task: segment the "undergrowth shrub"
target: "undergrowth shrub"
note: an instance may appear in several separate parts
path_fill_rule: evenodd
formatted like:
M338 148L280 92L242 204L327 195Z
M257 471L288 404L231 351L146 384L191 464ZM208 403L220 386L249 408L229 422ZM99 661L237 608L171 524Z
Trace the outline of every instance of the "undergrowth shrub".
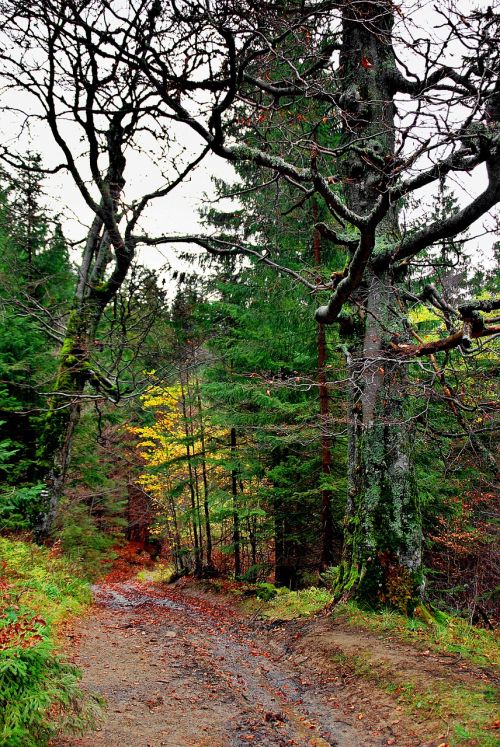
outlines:
M88 577L93 578L101 573L103 562L117 557L112 548L117 542L117 537L105 532L98 528L86 505L77 504L65 509L61 516L61 524L58 528L57 535L65 556L72 561L78 564Z
M43 747L58 731L79 732L89 727L98 717L100 703L98 699L81 691L79 685L80 674L77 668L65 662L53 652L52 642L47 638L28 648L21 646L9 647L0 652L0 744L5 747Z
M71 562L52 551L22 541L0 538L0 746L5 747L44 747L56 732L62 730L79 732L94 723L99 714L100 702L98 698L83 693L78 686L80 674L77 668L67 663L57 654L54 639L58 624L70 615L82 611L91 597L88 582L77 576Z
M138 572L137 577L139 581L152 581L157 583L170 584L175 577L176 579L176 571L175 566L171 563L157 563L153 569L144 569Z
M278 593L278 589L272 584L267 582L262 582L256 585L256 596L264 601L269 601L275 597Z
M41 509L41 501L40 496L45 486L42 482L34 485L7 486L0 490L0 530L4 531L7 530L12 531L32 528Z
M290 591L285 588L277 588L277 595L269 601L268 605L262 613L264 617L275 620L279 619L284 620L289 620L301 617L307 617L314 614L322 609L333 600L332 594L327 590L323 588L310 587L310 588L297 591Z

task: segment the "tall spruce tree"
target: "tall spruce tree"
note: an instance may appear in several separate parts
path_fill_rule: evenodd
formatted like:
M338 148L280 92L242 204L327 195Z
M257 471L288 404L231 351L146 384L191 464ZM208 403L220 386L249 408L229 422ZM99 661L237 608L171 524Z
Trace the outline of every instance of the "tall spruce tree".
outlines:
M240 461L247 464L245 471L248 480L254 461L254 474L265 475L268 485L265 507L274 526L275 570L278 583L296 586L304 575L320 568L326 539L329 544L332 534L324 531L322 503L326 492L328 520L338 537L345 503L345 439L340 433L337 451L326 475L318 446L324 438L331 440L335 419L325 417L318 423L321 383L318 378L316 329L311 314L305 316L303 293L289 277L277 275L271 268L258 264L254 266L220 259L212 262L212 285L219 298L204 307L214 333L207 343L216 358L206 369L204 391L214 407L217 421L231 427L238 434ZM251 189L251 175L242 171L243 185L220 185L221 195L239 193L242 206L233 211L210 210L206 217L225 241L237 231L247 241L298 268L307 263L315 273L314 242L306 224L303 230L297 230L296 214L284 215L285 207L299 197L292 189L282 196L272 186L262 192ZM339 375L342 364L338 351L331 350L330 374ZM330 409L338 420L341 391L335 390ZM243 507L248 498L244 493L239 499ZM258 458L253 460L247 455L253 450ZM330 252L330 262L335 263L335 253ZM312 311L314 300L310 298L308 303Z
M10 438L14 451L4 478L10 483L34 482L38 477L36 442L48 403L49 393L54 386L56 367L54 355L48 355L47 350L57 350L74 282L66 243L59 226L42 206L42 187L39 173L35 167L40 163L36 156L28 156L18 178L10 179L4 176L1 195L0 232L0 363L1 374L0 419L2 423L0 431L5 443Z

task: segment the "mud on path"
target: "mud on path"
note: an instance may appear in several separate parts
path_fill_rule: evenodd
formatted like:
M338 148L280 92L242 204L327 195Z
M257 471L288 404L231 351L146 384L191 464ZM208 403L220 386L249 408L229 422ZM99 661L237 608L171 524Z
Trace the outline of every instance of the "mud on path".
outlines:
M83 737L58 740L57 747L233 747L256 745L260 747L372 747L390 744L417 744L417 741L395 739L389 722L384 726L356 721L356 714L338 706L333 677L319 676L296 656L288 657L286 637L258 629L228 605L191 588L169 587L129 580L95 587L96 603L81 628L81 641L75 659L84 671L83 687L102 694L107 700L106 717L99 729Z

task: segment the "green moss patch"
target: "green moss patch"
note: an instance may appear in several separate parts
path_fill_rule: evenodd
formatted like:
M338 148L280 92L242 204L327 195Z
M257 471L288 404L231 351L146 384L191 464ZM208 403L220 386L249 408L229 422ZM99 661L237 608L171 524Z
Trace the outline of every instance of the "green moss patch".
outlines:
M333 601L333 595L326 589L312 587L307 589L296 591L290 591L286 589L278 588L276 596L270 600L266 607L262 610L261 615L270 620L291 620L299 618L308 617L318 612Z

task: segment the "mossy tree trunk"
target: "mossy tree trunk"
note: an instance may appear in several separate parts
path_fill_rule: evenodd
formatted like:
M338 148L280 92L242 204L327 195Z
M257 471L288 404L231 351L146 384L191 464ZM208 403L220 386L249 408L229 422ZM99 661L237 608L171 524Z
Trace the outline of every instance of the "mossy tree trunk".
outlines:
M70 458L75 429L80 419L81 399L88 376L86 368L89 363L85 353L86 347L82 335L86 331L78 310L74 309L70 314L65 339L60 351L57 377L55 383L55 393L51 399L38 445L37 453L38 469L44 479L46 487L42 495L44 502L36 530L37 538L42 541L48 537L55 519L62 494Z
M124 184L123 174L126 162L123 153L125 134L121 124L124 114L119 112L112 120L108 131L109 165L107 173L100 186L102 198L88 233L82 256L73 304L69 314L63 343L59 352L59 364L54 390L38 445L37 453L39 472L47 487L42 495L43 503L35 533L39 541L45 540L50 534L62 495L71 453L74 433L80 417L82 399L86 386L90 385L94 392L110 399L116 399L116 385L100 372L93 357L98 329L104 311L122 286L135 254L135 244L131 236L123 238L118 227L119 215L119 200Z
M349 351L349 371L351 391L349 462L349 492L346 516L344 546L338 581L338 595L353 596L369 604L391 603L401 608L412 609L422 590L422 532L417 489L412 464L412 429L405 396L405 369L390 353L391 339L404 340L407 335L404 318L398 305L397 285L403 280L386 269L376 270L376 262L365 268L363 283L357 291L358 317L355 327L357 331ZM349 207L359 214L368 214L384 189L379 166L394 158L394 107L386 73L395 63L391 39L393 20L390 2L348 4L344 13L341 64L344 75L344 138L346 142L358 141L359 147L342 166L346 182L345 195ZM379 246L383 248L400 240L397 213L393 206L376 228L374 260Z
M87 268L83 262L73 305L68 317L64 341L59 352L59 364L54 390L38 445L38 468L45 481L44 504L36 532L39 539L44 540L50 533L62 495L69 462L75 429L80 419L82 397L88 383L94 392L113 399L117 396L114 384L101 374L92 358L95 348L95 341L103 311L114 296L117 289L111 294L108 283L103 279L110 257L109 241L100 220L96 219L88 237L86 252L97 257Z
M349 356L349 373L351 384L350 409L349 470L348 502L346 515L344 548L338 582L338 592L372 604L389 603L409 612L416 603L422 590L422 533L418 494L413 465L413 430L406 392L405 372L400 363L387 353L393 334L401 338L405 333L403 322L393 311L396 306L394 284L390 277L373 275L370 279L366 300L366 317L363 331Z

